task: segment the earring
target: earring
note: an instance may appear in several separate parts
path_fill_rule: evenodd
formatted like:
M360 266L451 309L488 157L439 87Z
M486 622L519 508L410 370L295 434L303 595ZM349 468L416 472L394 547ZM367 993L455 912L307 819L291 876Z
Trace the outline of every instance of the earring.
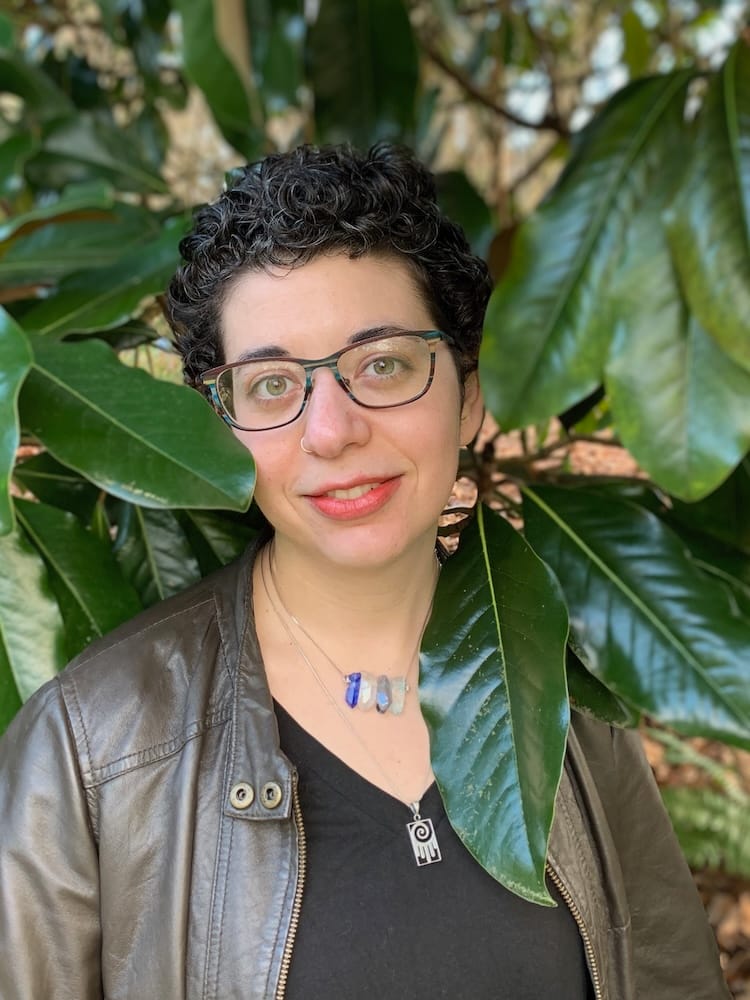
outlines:
M305 447L304 440L304 436L300 441L300 445L301 449L304 453L308 455L312 455L313 453L312 451Z

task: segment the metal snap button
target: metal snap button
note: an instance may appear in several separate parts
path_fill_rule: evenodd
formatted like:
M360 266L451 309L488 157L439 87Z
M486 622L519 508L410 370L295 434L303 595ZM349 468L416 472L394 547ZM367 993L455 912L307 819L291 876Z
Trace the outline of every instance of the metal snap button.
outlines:
M261 791L260 800L263 805L268 809L275 809L281 803L283 795L280 785L275 782L271 781L264 784Z
M252 786L246 782L238 782L231 788L229 797L231 805L238 810L243 810L249 807L255 799L255 792Z

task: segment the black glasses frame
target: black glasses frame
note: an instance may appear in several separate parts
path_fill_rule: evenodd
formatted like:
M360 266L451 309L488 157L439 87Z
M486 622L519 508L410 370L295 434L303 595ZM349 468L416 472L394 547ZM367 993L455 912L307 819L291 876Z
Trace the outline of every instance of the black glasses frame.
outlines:
M196 381L219 416L228 424L240 430L253 431L273 430L294 422L302 414L313 389L312 375L317 369L326 368L332 372L337 383L353 402L367 409L389 409L409 404L424 396L431 386L434 377L437 343L450 339L442 331L434 330L420 331L399 331L389 334L381 334L351 344L328 356L320 359L304 359L272 354L246 360L234 362L209 369L198 376ZM339 371L338 362L342 356L367 344L406 336L419 338L427 342L430 349L430 371L425 387L417 394L402 402L379 405L363 403L352 394L349 384ZM274 361L275 360L296 363L305 370L305 389L299 410L294 416L280 424L259 428L246 427L238 423L226 410L218 390L217 382L221 375L226 371L256 362Z

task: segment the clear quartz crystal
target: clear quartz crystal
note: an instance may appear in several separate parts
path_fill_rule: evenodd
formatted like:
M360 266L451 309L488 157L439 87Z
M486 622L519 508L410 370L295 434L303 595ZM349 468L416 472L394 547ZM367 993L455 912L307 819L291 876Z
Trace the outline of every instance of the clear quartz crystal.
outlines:
M405 677L397 677L392 679L390 683L391 689L391 697L390 712L395 715L400 715L404 710L407 688L407 682Z
M376 705L377 691L377 680L374 675L363 671L361 675L358 705L359 708L365 711L372 709Z
M377 680L376 703L377 711L381 714L387 712L391 704L392 699L391 694L391 683L387 675L380 675Z

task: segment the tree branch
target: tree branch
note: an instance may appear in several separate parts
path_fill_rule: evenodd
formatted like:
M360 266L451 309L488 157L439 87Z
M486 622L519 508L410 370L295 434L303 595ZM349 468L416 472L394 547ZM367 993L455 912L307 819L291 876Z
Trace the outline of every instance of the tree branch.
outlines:
M538 131L552 131L566 138L570 135L568 128L560 118L554 115L547 114L538 123L523 118L498 102L480 87L459 67L448 60L428 42L422 39L420 45L426 56L448 76L456 82L471 97L480 104L516 126Z

